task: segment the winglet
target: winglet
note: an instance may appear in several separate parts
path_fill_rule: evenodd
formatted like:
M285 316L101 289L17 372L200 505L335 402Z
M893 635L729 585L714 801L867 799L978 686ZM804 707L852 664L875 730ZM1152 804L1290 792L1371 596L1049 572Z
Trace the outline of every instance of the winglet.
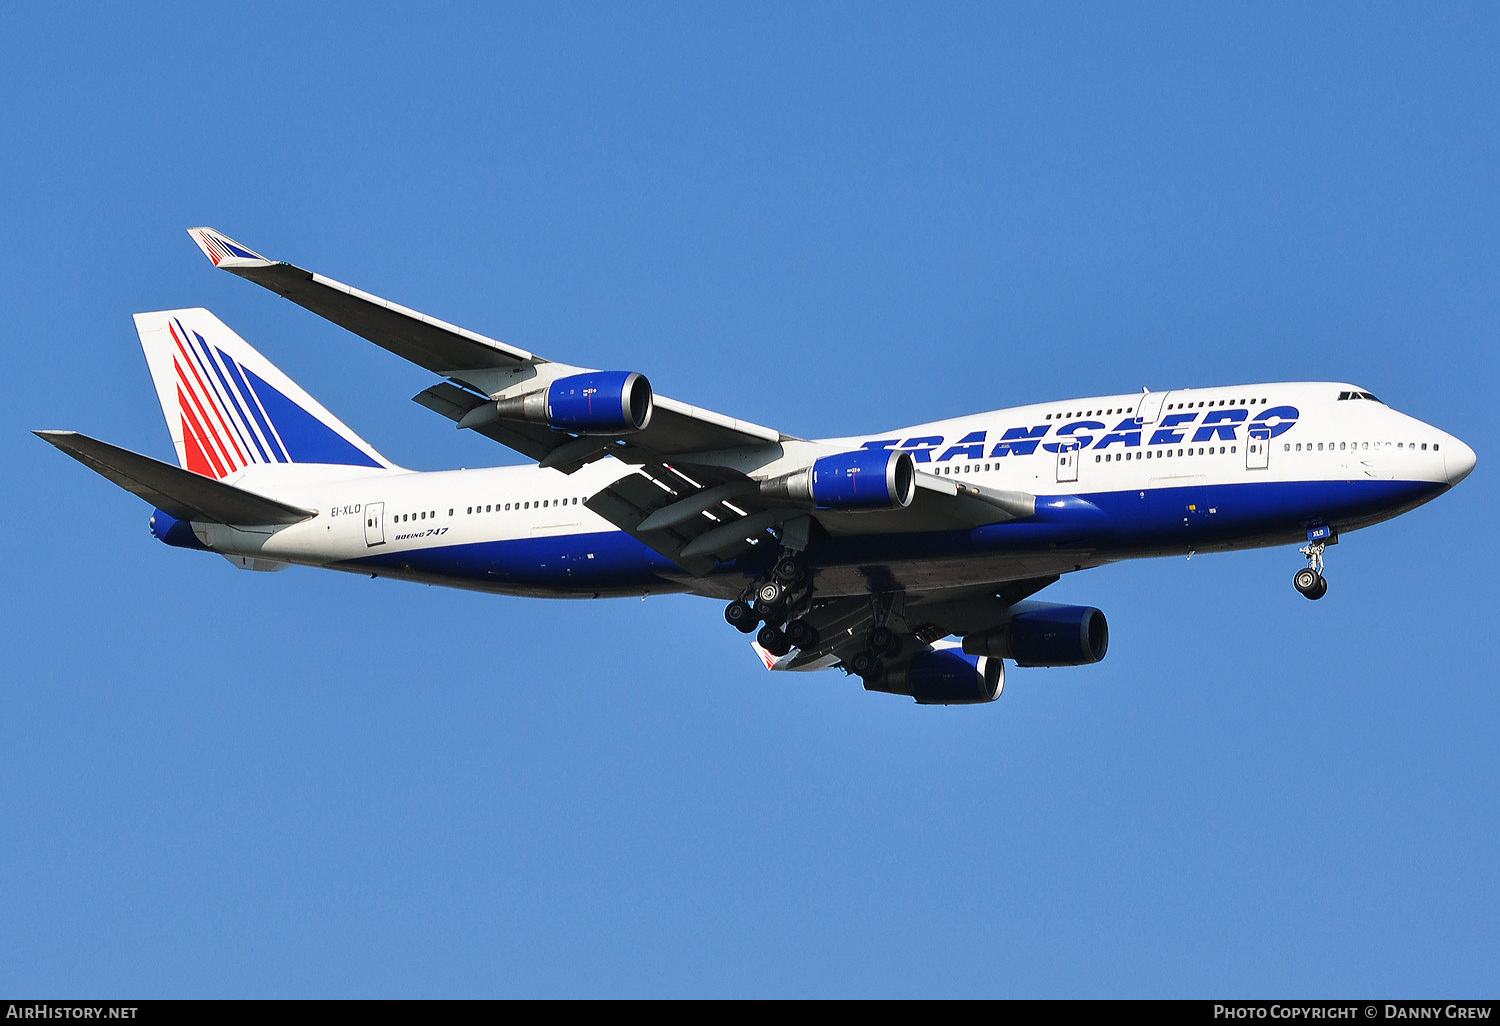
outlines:
M270 266L274 263L256 252L209 227L188 228L188 234L216 267Z

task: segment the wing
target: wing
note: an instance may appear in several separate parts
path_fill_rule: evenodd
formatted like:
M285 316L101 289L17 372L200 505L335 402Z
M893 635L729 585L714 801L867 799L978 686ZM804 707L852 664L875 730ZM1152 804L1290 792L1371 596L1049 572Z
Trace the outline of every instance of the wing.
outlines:
M271 260L210 228L193 228L188 233L214 265L260 285L423 368L466 385L480 401L541 387L556 379L588 370L551 361L519 348L426 315L288 263ZM785 439L779 432L658 396L652 421L631 443L653 452L694 452L774 443ZM567 432L543 428L516 438L496 438L533 459L566 444L575 437ZM419 402L432 407L435 403L419 398Z
M831 534L958 529L1028 516L1036 509L1034 496L980 488L916 472L911 497L898 508L854 513L814 508L816 503L794 500L768 484L811 467L814 461L839 450L662 396L651 395L651 412L637 431L581 432L554 426L554 417L524 417L526 403L555 384L598 372L557 362L423 314L295 266L268 258L210 228L193 228L188 233L215 266L255 282L445 379L414 397L416 402L549 468L568 473L609 456L635 469L590 499L589 508L698 576L706 573L719 561L739 556L794 521L812 519Z

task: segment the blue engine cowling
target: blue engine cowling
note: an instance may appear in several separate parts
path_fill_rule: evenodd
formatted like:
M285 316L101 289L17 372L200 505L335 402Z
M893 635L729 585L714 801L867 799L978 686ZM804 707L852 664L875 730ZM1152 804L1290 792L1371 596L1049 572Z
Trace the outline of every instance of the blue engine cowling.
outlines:
M811 499L816 508L831 510L861 510L901 508L910 505L915 493L915 465L910 453L898 450L858 450L817 459L811 467L808 484Z
M808 467L759 483L760 496L768 500L779 500L831 511L850 511L884 510L907 507L914 498L916 483L915 463L910 453L899 450L858 450L819 458Z
M190 522L176 519L158 508L153 511L149 524L152 535L167 544L177 547L197 549L207 549L193 531Z
M647 377L637 372L604 371L574 375L554 380L546 390L547 421L551 427L585 435L613 435L633 433L644 429L649 423L654 407L654 397Z
M1101 609L1090 607L1027 602L1018 605L1010 621L997 630L963 638L963 650L969 654L1012 658L1019 666L1054 667L1092 664L1101 661L1107 652L1109 638L1107 621Z
M966 655L954 648L935 651L919 652L904 664L885 670L878 679L865 681L866 690L910 696L919 704L947 705L962 704L980 704L995 701L1004 689L1004 661L998 658Z

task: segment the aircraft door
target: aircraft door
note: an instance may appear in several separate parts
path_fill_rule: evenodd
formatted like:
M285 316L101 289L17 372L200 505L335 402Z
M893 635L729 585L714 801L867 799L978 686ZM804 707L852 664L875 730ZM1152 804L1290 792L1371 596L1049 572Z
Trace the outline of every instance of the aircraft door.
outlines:
M1270 442L1270 431L1268 427L1261 425L1252 425L1249 429L1246 444L1246 469L1268 469Z
M1153 424L1158 420L1166 399L1171 394L1166 392L1158 393L1145 392L1142 396L1138 404L1136 415L1141 419L1143 426Z
M1056 472L1056 480L1060 483L1076 482L1078 478L1079 446L1077 442L1065 442L1057 453Z
M383 521L383 502L366 503L364 507L365 521L365 535L368 548L385 543Z

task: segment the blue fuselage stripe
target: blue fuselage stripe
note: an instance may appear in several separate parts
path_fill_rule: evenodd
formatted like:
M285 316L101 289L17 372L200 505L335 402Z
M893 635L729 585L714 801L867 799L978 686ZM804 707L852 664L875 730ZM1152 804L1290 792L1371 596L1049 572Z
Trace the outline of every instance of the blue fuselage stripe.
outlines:
M823 566L871 564L982 554L1063 549L1092 552L1114 559L1169 548L1188 548L1284 534L1291 538L1320 523L1345 531L1384 519L1421 504L1448 490L1445 483L1388 481L1295 481L1267 483L1241 483L1107 492L1038 499L1038 513L1033 517L970 529L940 532L846 536L819 540L807 550L810 562ZM622 531L477 542L377 553L343 565L505 589L553 589L560 593L618 592L650 588L668 576L685 574L673 562ZM767 554L722 566L723 572L740 574L757 571Z

